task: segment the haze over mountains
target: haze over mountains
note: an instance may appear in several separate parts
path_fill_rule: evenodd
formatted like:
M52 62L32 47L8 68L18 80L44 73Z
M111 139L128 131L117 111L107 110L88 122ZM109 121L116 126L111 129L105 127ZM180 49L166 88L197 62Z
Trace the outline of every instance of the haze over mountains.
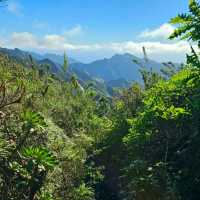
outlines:
M72 58L68 58L69 66L69 72L77 75L80 80L85 81L89 81L94 80L100 83L104 83L112 87L124 87L128 86L131 81L141 81L141 78L139 70L140 67L132 60L134 60L145 65L148 69L152 67L155 71L159 71L163 64L150 60L146 63L144 59L135 56L127 53L125 54L116 54L110 58L106 58L89 63L88 64L82 63ZM40 54L33 52L29 52L23 51L19 49L12 49L0 48L0 53L4 53L16 59L24 60L29 59L29 54L40 64L50 64L52 72L57 73L60 69L63 63L63 56L56 54Z
M135 63L132 61L135 60L139 63L145 64L145 63L144 59L139 58L133 55L126 53L128 54L117 54L115 55L110 58L105 58L101 60L98 60L88 64L76 63L72 63L71 66L74 69L83 70L91 75L102 79L107 82L115 80L122 79L129 81L139 81L141 80L139 70L140 67ZM161 68L161 64L154 61L149 60L147 64L146 62L146 67L149 67L147 68L153 67L156 71L160 69Z

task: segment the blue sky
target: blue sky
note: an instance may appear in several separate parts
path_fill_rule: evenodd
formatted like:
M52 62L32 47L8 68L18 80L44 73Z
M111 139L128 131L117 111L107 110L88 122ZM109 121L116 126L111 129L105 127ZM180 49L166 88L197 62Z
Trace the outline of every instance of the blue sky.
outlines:
M39 52L50 52L61 53L66 50L69 55L81 60L87 62L104 57L109 57L116 53L124 53L128 52L140 56L142 46L146 46L150 56L154 59L159 60L164 60L180 61L184 59L184 53L189 50L186 42L168 42L167 37L175 28L168 24L169 19L177 14L188 10L188 0L94 0L10 0L7 7L1 8L0 15L0 23L1 27L0 34L0 45L6 47L12 48L16 47L28 50L33 50Z

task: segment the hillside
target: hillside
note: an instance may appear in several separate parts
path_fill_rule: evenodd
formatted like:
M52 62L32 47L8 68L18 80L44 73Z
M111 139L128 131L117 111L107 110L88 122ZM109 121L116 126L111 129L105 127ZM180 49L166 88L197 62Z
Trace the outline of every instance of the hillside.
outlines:
M63 56L62 56L51 54L44 54L48 56L47 57L36 53L31 52L27 52L16 48L14 49L0 48L0 53L3 55L8 55L10 59L12 59L22 64L22 66L27 67L25 68L30 68L32 64L30 59L30 55L32 56L34 64L37 69L41 69L45 66L48 65L50 69L50 72L54 74L55 76L59 77L59 76L61 72L62 64L60 64L48 58L51 55L50 57L57 57L61 59L62 57L62 63L63 61ZM66 73L63 78L67 81L70 81L71 77L74 75L76 76L78 81L83 87L87 87L89 84L93 86L96 91L109 97L112 93L112 89L111 85L107 84L102 80L96 79L98 78L91 76L88 72L84 72L86 71L80 69L72 68L70 63L69 62L69 67L67 72ZM67 58L70 60L75 62L75 60L71 58ZM117 84L120 88L121 83Z
M131 82L136 81L141 83L142 79L140 72L139 73L140 66L133 61L133 60L143 65L148 69L152 68L155 71L160 71L162 64L149 60L148 63L141 59L130 54L124 54L122 55L115 55L112 57L107 59L99 60L93 62L88 64L85 64L78 62L72 58L68 58L69 63L69 67L68 71L65 76L66 80L70 80L70 78L74 74L76 75L81 85L85 86L92 83L93 86L102 93L108 96L113 95L112 88L125 88L130 86ZM21 62L30 63L30 54L38 66L49 65L50 67L51 73L59 74L62 67L63 61L63 56L55 54L46 54L42 55L37 53L31 52L27 52L16 48L12 49L0 48L0 53L6 54L6 55Z
M30 55L36 60L42 60L47 59L51 60L51 61L59 64L63 64L63 55L53 54L48 53L46 54L41 54L33 52L25 51L22 50L18 48L12 49L4 48L0 47L0 53L7 54L12 57L17 59L26 60L29 56ZM79 62L74 59L70 57L69 56L68 61L70 63L72 63Z
M151 56L154 51L166 51L174 56L179 55L189 42L194 45L186 55L186 62L182 65L174 64L170 62L161 64L149 59L143 46L144 59L128 54L117 54L109 58L102 59L86 64L67 57L54 54L41 54L15 49L0 48L0 200L200 200L200 63L200 0L189 0L189 12L180 14L170 20L170 24L165 24L158 29L148 29L142 33L141 43L138 48L148 39L148 45L152 46ZM2 34L16 30L9 37L1 38L1 42L23 47L30 45L34 46L25 49L49 49L58 52L68 47L72 56L77 50L82 52L86 51L92 57L91 51L96 54L106 48L118 52L123 52L124 46L135 50L138 41L119 44L110 41L126 34L132 34L132 30L136 32L143 23L154 24L146 21L155 18L156 23L179 8L180 2L159 0L155 3L144 1L132 1L124 3L115 1L95 1L89 2L59 1L54 1L50 3L38 1L21 1L21 8L17 1L0 0L0 8L5 9L1 14L5 25L2 29ZM79 20L89 25L88 29L78 25L71 29L62 29ZM102 36L99 41L106 41L110 40L109 45L101 45L92 43L98 39L98 34ZM166 32L170 40L177 39L173 42L166 42L163 49L161 40L165 41ZM130 23L127 17L131 20L136 18L133 29L125 27ZM39 20L46 19L48 23L32 23L38 16ZM82 41L87 34L88 45L83 45ZM154 38L160 38L160 42L153 46ZM155 16L150 11L163 11ZM89 38L91 33L95 34L94 30L99 33ZM162 4L166 12L160 9ZM21 30L28 32L17 32ZM181 42L176 41L181 38Z
M140 66L133 61L133 60L144 65L149 69L152 68L153 70L158 72L162 68L162 64L148 59L148 62L144 62L146 61L133 55L126 53L128 54L116 54L110 58L106 58L101 60L97 60L91 63L85 64L78 61L72 58L68 58L69 63L69 67L72 72L76 72L81 76L78 78L86 80L88 77L88 80L99 78L106 82L113 81L121 80L126 81L137 81L141 82L141 76L139 70ZM58 72L61 67L63 63L63 56L56 54L40 54L33 52L29 52L23 51L19 49L12 49L0 48L0 52L7 54L12 57L18 59L25 60L29 59L29 54L39 63L44 63L44 62L48 63L52 66L53 72ZM83 78L81 77L83 74Z
M47 59L52 60L52 61L61 65L63 64L63 55L50 53L43 54L39 54L34 52L30 52L31 55L37 60ZM73 63L77 63L80 62L74 59L75 58L68 57L68 61L71 65Z
M98 60L88 64L78 63L74 63L70 65L72 69L84 70L84 71L89 73L92 76L100 78L106 81L106 82L115 80L119 79L123 79L127 81L137 81L141 82L141 77L139 71L140 67L132 61L135 60L139 63L144 64L148 69L153 68L153 70L158 71L162 68L162 64L149 60L147 64L143 59L142 59L130 54L122 54L124 55L117 54L110 58L102 59L103 60Z

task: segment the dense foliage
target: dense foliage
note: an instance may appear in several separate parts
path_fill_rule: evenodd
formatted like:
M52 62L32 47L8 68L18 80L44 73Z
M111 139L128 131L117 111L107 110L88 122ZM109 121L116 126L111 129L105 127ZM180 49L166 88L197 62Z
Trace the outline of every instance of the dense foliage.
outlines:
M198 53L192 48L192 54L187 56L187 64L178 69L171 63L167 63L160 74L141 68L141 74L144 84L135 83L128 89L118 90L112 98L108 98L89 87L83 88L75 76L72 76L70 82L63 79L68 69L66 53L64 57L64 64L59 74L55 75L51 74L48 66L37 66L31 57L25 61L15 60L4 54L0 55L0 199L5 200L131 200L198 200L200 195L200 152L199 148L200 142L200 65ZM180 37L184 39L188 39L199 44L200 17L200 7L198 1L190 0L190 13L179 15L170 21L179 25L170 38Z
M93 199L94 191L89 185L102 178L101 174L91 163L86 164L87 158L87 151L92 151L93 146L99 141L105 132L109 131L110 123L105 116L100 118L95 100L95 93L88 90L83 91L76 86L74 78L70 84L65 82L48 74L48 71L42 71L34 68L28 69L21 64L6 56L0 55L0 74L1 84L0 91L1 95L0 104L1 113L0 124L1 131L0 138L0 158L1 164L0 193L1 199L82 199ZM91 180L86 184L84 180L87 176Z

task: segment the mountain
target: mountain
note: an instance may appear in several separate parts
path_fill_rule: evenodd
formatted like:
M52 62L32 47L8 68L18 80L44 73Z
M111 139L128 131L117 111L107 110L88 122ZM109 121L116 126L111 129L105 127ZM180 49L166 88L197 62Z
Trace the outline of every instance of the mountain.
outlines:
M10 56L16 59L24 60L29 59L29 55L30 55L36 60L43 60L48 59L54 62L62 65L64 60L63 55L55 54L45 53L47 54L41 54L33 52L24 51L20 49L17 48L13 49L4 48L0 47L0 53L8 54ZM75 63L80 61L78 61L70 57L68 57L68 60L69 64Z
M1 48L0 46L0 53L5 54L6 54L11 57L19 60L25 60L29 59L29 55L30 55L29 53L21 50L17 48L13 49Z
M44 54L44 55L33 52L24 51L17 48L13 49L3 48L0 47L0 53L8 55L8 56L17 60L21 62L22 61L26 63L29 63L30 61L30 55L31 55L36 63L36 64L41 65L41 66L46 64L49 65L52 73L58 74L62 66L63 62L63 56L55 54ZM87 73L81 70L75 69L70 68L68 73L65 77L69 77L73 74L77 74L76 75L80 80L82 82L89 80L89 81L93 80L91 76ZM79 62L72 58L68 58L69 64L76 62Z
M120 88L125 88L131 85L132 81L136 81L141 82L141 75L139 71L140 67L137 63L143 65L149 69L151 68L155 71L160 71L162 64L151 60L146 61L133 55L127 53L125 54L116 54L110 58L106 58L92 62L88 64L85 64L77 61L72 58L68 58L69 63L69 67L68 71L65 76L66 80L70 80L70 77L74 74L76 75L79 81L83 86L91 83L97 90L107 94L109 94L113 87ZM30 54L38 65L40 67L47 64L50 66L51 72L55 74L59 74L63 63L63 56L56 54L40 54L32 52L23 51L17 48L13 49L0 48L0 53L4 53L17 60L25 62L28 67L27 63L30 63Z
M34 59L38 60L47 59L52 60L52 61L60 64L61 65L63 64L64 56L62 55L50 53L43 54L39 54L34 52L30 52L30 53L33 57ZM68 57L68 60L69 64L77 63L80 62L70 57Z
M109 81L106 83L108 87L115 88L128 88L131 84L133 82L129 81L128 81L124 79L115 79L117 80L113 80Z
M162 64L154 61L150 60L146 63L144 59L139 58L133 55L127 53L125 54L116 54L110 58L106 58L92 62L88 64L85 64L77 61L72 58L68 58L69 62L69 68L72 74L74 73L83 80L85 81L93 79L103 81L107 84L115 85L116 87L119 86L130 85L126 82L135 81L141 81L141 76L139 70L140 66L132 61L134 60L138 63L145 65L149 70L151 67L156 71L160 71ZM24 60L28 60L30 55L40 64L49 64L51 67L53 72L56 73L60 70L61 66L63 63L63 56L56 54L40 54L32 52L23 51L17 48L13 49L0 48L0 53L4 53L16 59Z
M88 64L78 63L73 63L70 65L72 69L76 69L84 71L88 73L92 76L102 79L107 82L115 80L123 80L121 79L128 81L141 81L140 71L139 73L140 66L132 61L134 60L138 62L136 63L141 63L145 65L146 67L150 69L152 67L154 71L159 71L162 66L160 63L150 60L146 63L144 59L142 59L130 54L126 54L120 55L121 54L116 54L110 58L106 58L101 60L98 60Z
M43 59L36 62L40 65L49 65L51 70L51 72L56 73L56 74L59 73L60 69L61 66L58 64L47 58Z

